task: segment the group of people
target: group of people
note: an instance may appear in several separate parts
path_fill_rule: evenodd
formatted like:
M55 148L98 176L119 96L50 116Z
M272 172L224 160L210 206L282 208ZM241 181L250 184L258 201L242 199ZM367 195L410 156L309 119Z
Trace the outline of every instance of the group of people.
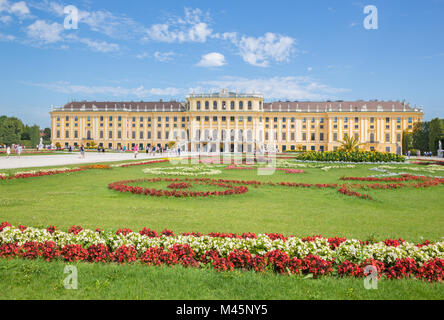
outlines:
M23 152L24 147L21 145L12 144L11 146L7 145L3 145L2 148L6 149L6 156L8 159L11 155L11 153L14 149L18 157L20 157L22 152Z
M433 153L429 151L425 151L424 153L423 151L423 156L426 157L432 157L433 155ZM416 156L419 157L421 156L421 151L419 150L417 150L417 152ZM411 155L411 153L410 149L406 154L409 159Z

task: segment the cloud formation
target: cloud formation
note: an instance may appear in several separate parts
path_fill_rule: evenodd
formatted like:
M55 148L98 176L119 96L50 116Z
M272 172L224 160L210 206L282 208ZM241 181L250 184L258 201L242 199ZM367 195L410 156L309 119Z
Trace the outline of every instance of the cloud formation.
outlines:
M221 53L214 52L203 55L199 63L195 64L198 66L203 67L218 67L222 66L226 64L225 57Z

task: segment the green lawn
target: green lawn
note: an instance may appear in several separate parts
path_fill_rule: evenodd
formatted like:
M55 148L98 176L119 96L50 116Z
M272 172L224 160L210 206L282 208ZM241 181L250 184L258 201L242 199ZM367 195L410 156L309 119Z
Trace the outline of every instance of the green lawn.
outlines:
M363 200L342 195L332 189L307 189L272 186L250 187L247 194L224 197L200 198L162 198L120 193L107 189L110 182L154 176L141 172L148 165L108 170L95 170L19 180L0 181L0 221L7 221L15 225L42 226L54 225L65 230L74 224L93 229L98 227L106 229L130 228L136 231L146 227L160 231L166 228L179 232L194 231L203 233L214 232L250 232L263 233L276 232L288 235L305 236L311 235L340 236L365 240L371 237L380 240L400 237L409 241L441 240L444 235L444 186L423 189L375 190L367 191L376 201ZM397 281L384 281L375 294L363 289L362 280L340 279L304 280L279 276L246 274L222 275L212 271L157 268L147 268L139 266L111 266L81 265L86 274L85 287L74 293L52 288L57 285L56 269L64 266L58 263L11 261L0 260L0 297L33 298L219 298L259 299L286 298L336 298L345 299L424 298L443 297L443 284L430 284L413 280ZM340 176L368 176L376 173L368 169L376 165L358 165L353 169L332 169L327 172L317 169L305 169L305 174L287 174L280 171L271 176L257 176L255 170L222 170L222 174L211 178L271 181L287 181L313 183L339 183ZM157 286L163 290L154 294L149 290ZM26 276L28 265L37 270ZM167 181L154 185L166 187ZM29 281L28 289L20 281ZM156 164L153 166L170 166L170 164Z
M306 279L270 274L255 274L251 272L242 272L220 273L212 270L186 269L179 267L149 267L138 264L133 265L95 264L79 263L75 265L78 271L78 290L68 290L64 288L64 280L67 275L63 273L66 263L22 260L17 259L11 260L0 259L0 299L148 299L152 300L169 299L228 299L239 300L262 299L373 299L444 299L443 285L439 283L432 284L417 280L379 280L377 290L366 290L362 279L336 278L314 279Z

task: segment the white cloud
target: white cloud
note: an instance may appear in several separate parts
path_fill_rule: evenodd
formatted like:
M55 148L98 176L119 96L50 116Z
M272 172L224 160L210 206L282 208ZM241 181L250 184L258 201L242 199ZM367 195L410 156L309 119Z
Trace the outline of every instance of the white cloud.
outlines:
M10 6L10 12L18 16L22 16L20 17L26 16L30 14L30 10L29 9L24 1L20 1L15 3Z
M11 35L7 35L7 34L0 33L0 41L4 42L8 42L13 41L16 39L15 36Z
M181 43L184 42L199 42L203 43L206 42L207 38L211 36L212 30L207 23L202 21L205 17L205 16L200 9L193 9L185 8L185 18L177 18L171 19L165 23L159 24L155 24L145 30L146 35L142 40L151 40L170 43L177 42Z
M267 33L262 37L257 37L259 38L243 36L239 40L231 34L227 34L226 37L231 40L234 44L238 46L241 55L244 61L252 65L257 66L264 67L268 66L271 60L277 62L287 62L291 54L294 50L295 39L275 33Z
M97 95L110 95L116 97L136 97L140 99L152 96L176 96L185 94L185 92L181 89L171 87L163 88L152 88L148 89L141 85L141 86L134 88L126 88L118 86L117 87L109 86L97 86L75 85L68 82L58 82L54 83L24 83L26 84L44 88L53 91L66 94L74 94L93 97Z
M334 95L350 91L348 89L338 88L334 88L321 83L310 77L300 77L289 76L285 77L259 78L252 79L237 77L225 77L219 80L207 81L201 82L207 91L209 87L219 90L223 88L227 88L233 91L237 90L250 93L257 92L264 94L267 99L311 100L332 99L336 98Z
M204 67L219 67L225 65L226 63L224 55L221 54L216 52L214 52L203 55L199 63L197 63L197 66Z
M8 23L12 22L13 18L11 16L5 15L7 16L1 16L0 18L0 22L5 23L3 24L8 24Z
M7 0L0 0L0 13L5 12L6 14L13 15L19 18L19 19L23 19L31 17L29 8L28 8L27 4L23 1L16 2L12 3ZM12 16L5 15L5 16L0 17L0 21L4 23L8 23L12 21L13 20Z
M119 45L114 43L110 43L105 41L96 41L85 38L81 38L77 40L86 45L90 48L95 51L107 53L108 52L112 52L119 51L120 49Z
M139 54L138 55L137 53L136 58L140 59L144 59L149 57L149 54L145 52Z
M106 10L91 11L79 10L78 11L79 22L88 25L90 29L96 32L101 33L113 38L133 38L137 30L141 31L144 28L132 19L125 16L117 16ZM33 6L40 10L46 11L61 17L65 17L64 6L60 3L46 0L39 3L33 3Z
M156 51L154 54L154 58L159 61L161 62L165 62L173 60L174 52L168 51L170 52L162 52Z
M63 38L61 34L64 29L62 25L55 22L50 24L43 20L38 20L34 22L34 23L27 27L27 33L29 37L35 41L49 44L50 43L54 43L62 40Z

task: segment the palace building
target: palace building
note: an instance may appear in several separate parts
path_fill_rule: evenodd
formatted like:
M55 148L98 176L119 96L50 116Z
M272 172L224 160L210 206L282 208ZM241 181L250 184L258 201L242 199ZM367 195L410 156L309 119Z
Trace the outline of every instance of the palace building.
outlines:
M358 137L364 149L396 153L401 153L402 135L405 130L412 130L414 123L422 121L423 111L404 102L371 100L365 101L288 102L290 101L264 102L264 96L260 94L241 94L228 91L224 89L217 93L187 95L186 102L169 101L145 102L71 102L60 108L53 108L51 112L52 144L63 146L89 146L96 145L111 149L132 148L137 145L139 149L155 146L160 147L175 145L185 151L206 152L237 152L303 150L330 151L337 149L346 135Z

